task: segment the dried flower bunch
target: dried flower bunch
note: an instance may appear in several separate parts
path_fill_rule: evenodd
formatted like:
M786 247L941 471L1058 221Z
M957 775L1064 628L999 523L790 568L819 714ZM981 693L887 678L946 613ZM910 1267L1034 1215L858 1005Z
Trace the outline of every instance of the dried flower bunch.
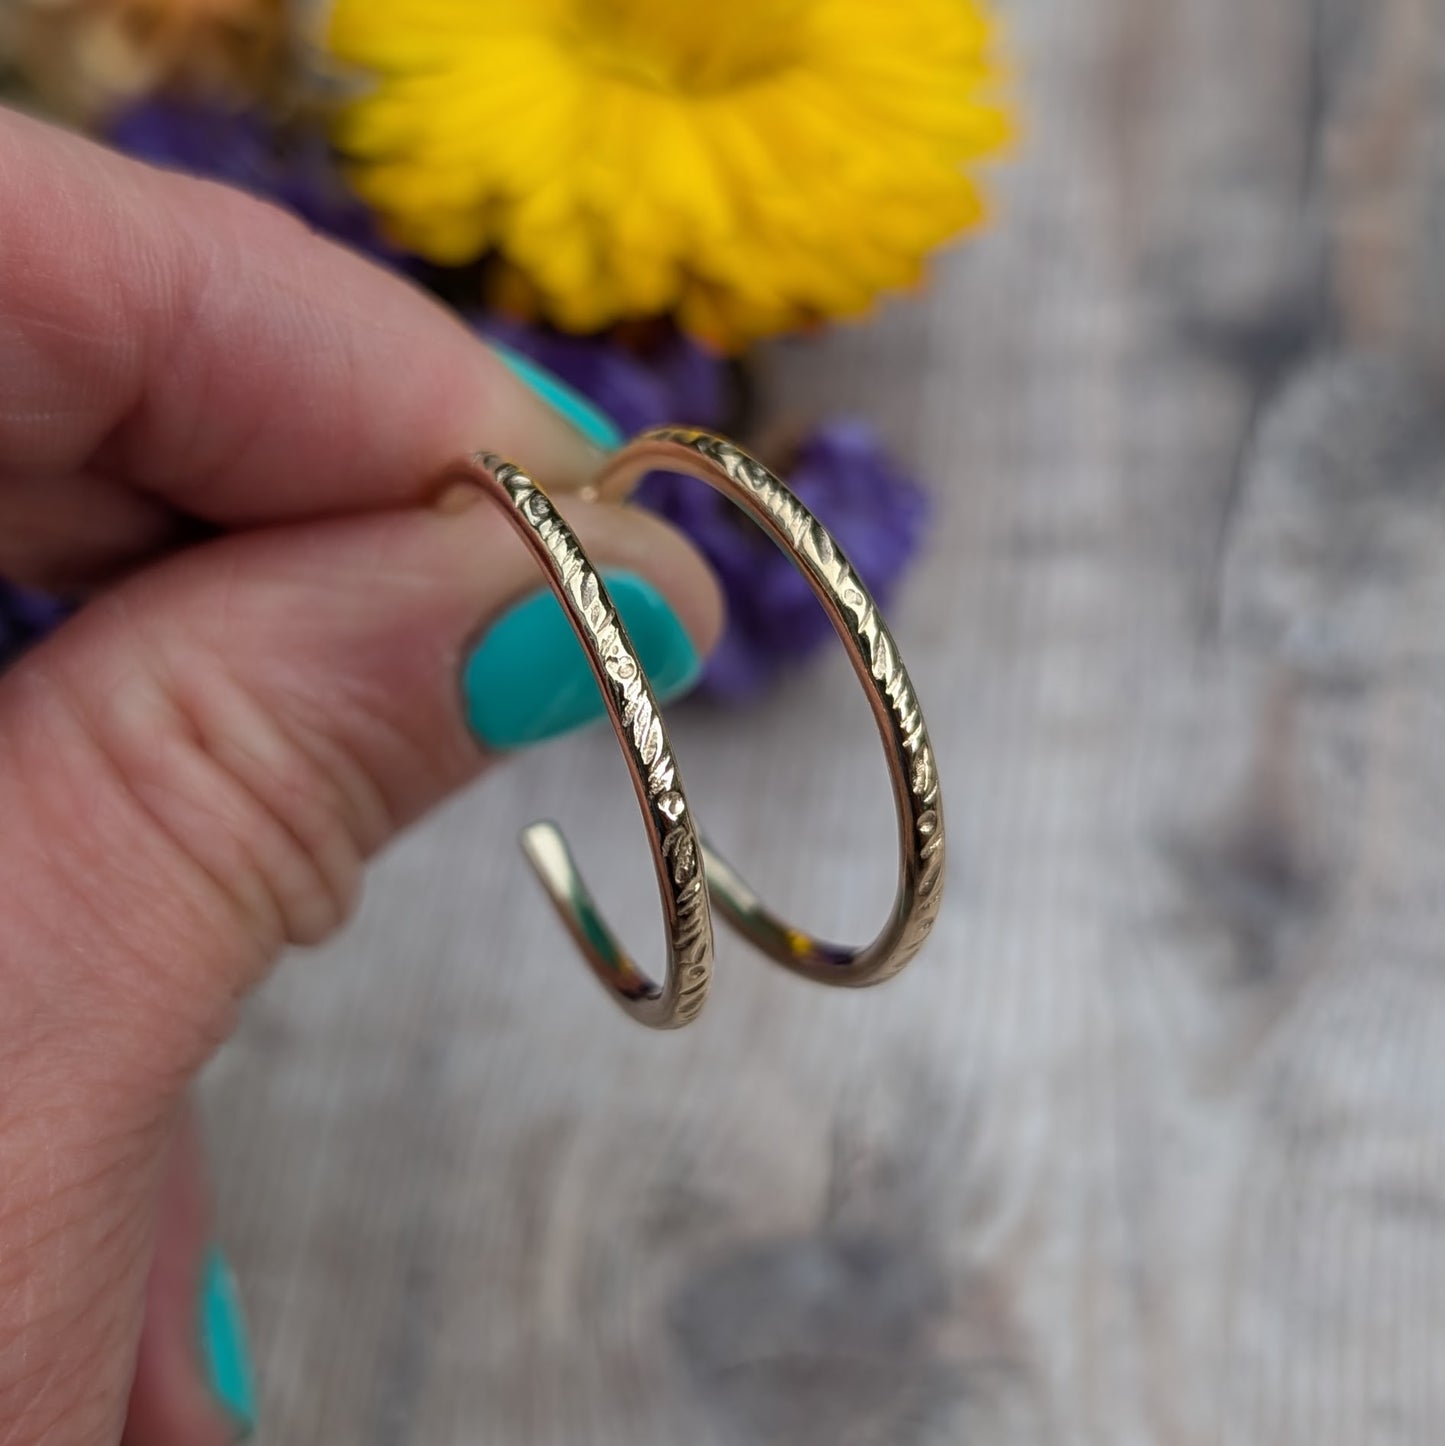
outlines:
M671 422L729 429L762 448L837 536L872 589L886 600L923 539L928 498L862 419L835 416L763 441L749 437L750 345L866 313L880 296L919 285L936 247L979 226L988 214L979 167L1006 146L1012 128L991 17L979 0L738 0L727 6L684 6L664 0L138 0L6 0L0 7L0 58L24 98L144 159L224 180L277 202L336 239L416 278L488 334L550 368L629 430ZM729 602L729 629L704 682L714 697L747 699L826 638L829 625L788 563L716 494L661 476L645 483L642 497L691 535L719 571ZM13 622L0 651L45 627L51 612L31 596L0 594Z
M288 21L285 0L7 0L0 8L0 48L40 105L62 118L77 122L100 121L117 106L165 90L188 92L222 105L241 105L265 93L281 70Z

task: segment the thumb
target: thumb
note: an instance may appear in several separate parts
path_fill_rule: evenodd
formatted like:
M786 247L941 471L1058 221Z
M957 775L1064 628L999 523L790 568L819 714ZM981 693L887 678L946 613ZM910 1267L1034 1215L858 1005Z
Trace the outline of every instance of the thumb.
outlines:
M579 643L554 652L525 637L521 648L483 649L502 673L464 678L472 646L507 607L543 585L537 569L496 508L470 488L434 507L239 535L179 556L101 599L0 683L0 898L21 922L3 948L42 1020L62 1008L71 1032L102 1054L110 1081L185 1078L227 1028L232 1001L255 983L283 944L319 942L346 918L364 861L402 827L480 770L487 756L470 723L507 745L527 735L526 721L497 717L496 698L522 693L554 712L563 686L595 692ZM600 566L652 579L621 591L625 618L634 595L680 619L663 643L702 648L715 637L719 609L710 575L684 540L644 512L572 502L568 511ZM564 627L559 605L545 598L542 622Z
M556 602L517 604L542 583L534 564L498 510L477 491L427 509L340 519L230 537L173 558L97 601L0 681L0 992L6 1017L0 1036L0 1421L50 1417L5 1370L5 1340L23 1337L35 1392L65 1391L65 1411L75 1413L74 1372L118 1359L120 1379L97 1387L88 1410L122 1417L150 1247L141 1218L157 1186L171 1118L184 1083L229 1029L236 999L260 979L283 945L319 941L347 916L365 860L395 832L486 766L488 737L512 745L575 715L575 694L595 687ZM633 575L617 599L651 670L687 682L721 623L716 586L691 547L662 523L634 510L573 501L567 510L581 540L604 571ZM537 709L519 725L498 700Z

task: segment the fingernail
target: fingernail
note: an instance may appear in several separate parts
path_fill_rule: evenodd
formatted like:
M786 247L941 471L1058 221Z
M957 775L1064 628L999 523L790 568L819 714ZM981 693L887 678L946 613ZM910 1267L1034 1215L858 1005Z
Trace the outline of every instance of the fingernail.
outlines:
M490 345L504 364L530 389L567 421L589 441L604 450L611 451L621 446L624 440L622 432L606 414L565 382L530 358L492 340Z
M201 1354L211 1394L236 1428L236 1439L241 1442L251 1436L256 1426L256 1400L254 1375L245 1322L234 1274L221 1251L213 1246L207 1253L203 1266L200 1311Z
M462 683L468 721L475 734L490 748L504 750L535 744L605 717L605 707L584 649L573 632L560 603L550 591L540 591L510 609L494 622L464 662ZM701 660L686 631L664 596L646 579L628 572L604 573L604 580L660 702L670 701L689 691L700 675Z

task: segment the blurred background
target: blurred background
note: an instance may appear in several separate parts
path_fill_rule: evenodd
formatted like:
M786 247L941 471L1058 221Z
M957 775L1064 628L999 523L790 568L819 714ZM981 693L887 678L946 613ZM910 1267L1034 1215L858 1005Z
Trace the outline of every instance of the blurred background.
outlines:
M794 475L881 592L928 714L950 813L950 895L927 950L885 990L835 994L792 980L721 931L714 995L696 1027L664 1037L628 1025L587 979L510 840L538 812L564 821L598 890L640 951L658 942L655 892L624 766L606 729L528 755L415 832L379 866L353 927L272 979L206 1083L222 1230L248 1295L269 1441L522 1446L949 1446L1055 1442L1426 1443L1445 1419L1445 885L1445 8L1436 0L918 0L760 0L692 12L644 0L286 6L238 0L2 0L9 96L147 157L243 183L416 278L495 336L556 368L630 427L677 419L734 429ZM857 681L788 576L735 522L663 479L650 496L708 546L728 585L733 628L699 699L672 711L677 750L707 829L805 926L861 940L887 909L895 863L887 779ZM8 596L15 644L66 602Z

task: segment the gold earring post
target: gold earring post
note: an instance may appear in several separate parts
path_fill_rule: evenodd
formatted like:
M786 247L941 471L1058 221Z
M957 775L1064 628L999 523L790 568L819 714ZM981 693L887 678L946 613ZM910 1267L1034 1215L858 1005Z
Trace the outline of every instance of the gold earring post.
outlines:
M594 973L625 1012L651 1028L674 1028L690 1023L702 1007L711 978L713 939L708 895L703 876L700 843L661 714L634 647L596 569L544 491L520 469L491 454L478 454L454 465L447 477L479 486L497 504L542 567L588 657L625 756L644 819L659 886L667 938L668 964L661 984L642 973L614 936L584 883L564 836L553 822L534 823L523 831L520 843L558 913Z
M826 943L795 929L772 913L731 865L703 841L705 868L710 893L728 921L765 954L794 972L825 984L862 987L893 977L913 958L933 927L943 897L945 834L937 770L921 709L895 643L869 593L829 533L776 475L732 442L707 432L665 428L643 433L609 460L594 485L600 500L624 501L644 475L654 471L685 474L712 486L746 512L797 565L835 627L872 706L890 774L897 813L900 853L899 876L893 911L872 943L857 949Z

